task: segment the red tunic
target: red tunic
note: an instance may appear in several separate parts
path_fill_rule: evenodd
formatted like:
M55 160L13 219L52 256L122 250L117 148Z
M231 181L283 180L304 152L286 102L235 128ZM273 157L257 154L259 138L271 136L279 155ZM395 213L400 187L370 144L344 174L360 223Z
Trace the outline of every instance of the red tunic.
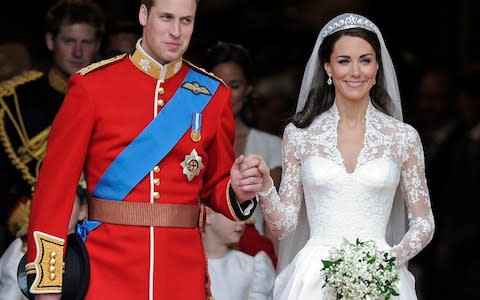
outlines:
M180 61L172 77L159 80L149 75L133 62L131 57L127 56L121 59L82 75L76 74L72 76L68 93L61 109L54 122L48 143L48 150L34 194L28 239L28 262L33 262L38 251L33 235L34 230L65 240L69 218L80 173L85 169L88 191L92 191L100 177L115 158L146 126L162 109L161 100L167 105L192 65ZM90 284L86 299L205 299L206 258L203 251L201 234L198 228L188 229L128 226L104 224L89 234L86 241L91 267ZM231 91L222 82L202 114L201 140L197 142L192 141L189 130L158 165L159 169L150 172L122 201L132 201L197 205L200 198L213 208L233 219L243 218L233 211L228 201L229 174L234 158L233 146L234 124L231 108ZM199 175L190 182L183 173L181 163L193 149L201 156L204 166ZM159 199L154 199L154 192L159 193Z

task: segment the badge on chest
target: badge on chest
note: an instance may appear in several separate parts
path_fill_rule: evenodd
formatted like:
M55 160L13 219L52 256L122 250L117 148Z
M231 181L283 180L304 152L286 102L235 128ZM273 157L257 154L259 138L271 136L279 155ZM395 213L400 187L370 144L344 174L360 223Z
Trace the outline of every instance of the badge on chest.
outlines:
M192 181L195 176L198 176L201 170L204 166L202 162L202 157L198 155L198 154L194 148L191 153L189 155L185 155L185 157L184 161L182 161L180 165L182 166L183 170L183 174L187 176L188 181Z

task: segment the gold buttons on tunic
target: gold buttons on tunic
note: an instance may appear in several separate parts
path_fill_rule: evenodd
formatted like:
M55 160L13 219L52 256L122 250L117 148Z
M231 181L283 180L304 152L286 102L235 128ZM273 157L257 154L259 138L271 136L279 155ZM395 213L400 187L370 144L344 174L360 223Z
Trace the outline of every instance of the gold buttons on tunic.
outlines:
M153 195L154 199L157 200L160 198L160 193L158 192L154 192Z
M49 271L50 272L49 277L51 281L55 280L56 276L55 272L56 270L55 263L56 265L56 255L57 255L55 251L50 252Z
M159 166L155 166L153 170L155 173L159 173L160 171L160 167Z
M159 186L160 184L160 179L158 178L154 178L153 182L155 186Z
M158 100L157 101L158 106L163 107L165 103L164 104L164 100L160 99Z
M159 87L158 92L161 96L162 95L166 92L165 91L163 87Z

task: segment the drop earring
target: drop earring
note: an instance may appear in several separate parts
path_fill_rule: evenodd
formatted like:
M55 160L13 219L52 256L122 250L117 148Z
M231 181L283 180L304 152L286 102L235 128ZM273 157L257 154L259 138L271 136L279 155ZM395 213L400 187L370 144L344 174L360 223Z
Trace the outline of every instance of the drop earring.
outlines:
M332 80L331 75L328 75L327 83L328 85L332 85Z

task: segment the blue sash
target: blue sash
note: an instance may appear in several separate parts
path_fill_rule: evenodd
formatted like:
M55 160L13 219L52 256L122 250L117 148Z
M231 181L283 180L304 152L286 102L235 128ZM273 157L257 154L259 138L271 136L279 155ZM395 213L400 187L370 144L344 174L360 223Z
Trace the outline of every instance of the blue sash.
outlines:
M192 124L192 114L203 111L219 86L219 82L194 70L190 69L181 86L160 112L147 126L115 159L100 178L92 194L93 197L120 201L161 161L182 137ZM77 232L85 241L87 233L98 227L101 223L97 221L87 220L81 227L77 228Z

